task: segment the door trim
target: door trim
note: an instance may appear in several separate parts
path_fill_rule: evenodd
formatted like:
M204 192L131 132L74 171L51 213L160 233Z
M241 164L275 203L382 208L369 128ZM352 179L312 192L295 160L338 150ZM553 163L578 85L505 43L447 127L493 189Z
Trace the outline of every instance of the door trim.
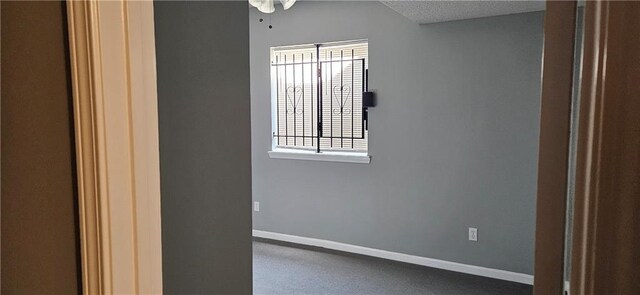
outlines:
M638 248L640 241L640 156L640 86L640 38L637 33L640 29L640 3L633 1L587 1L585 12L585 35L581 93L579 137L577 156L576 192L572 248L571 291L577 294L635 294L640 288L640 273L636 270L640 260Z
M564 257L566 205L570 135L571 107L573 87L573 78L576 17L576 1L547 1L545 15L540 128L536 217L534 281L534 294L562 294L564 287Z
M153 12L153 3L149 1L71 1L67 4L72 78L78 182L83 294L139 293L162 294L162 270L158 123Z

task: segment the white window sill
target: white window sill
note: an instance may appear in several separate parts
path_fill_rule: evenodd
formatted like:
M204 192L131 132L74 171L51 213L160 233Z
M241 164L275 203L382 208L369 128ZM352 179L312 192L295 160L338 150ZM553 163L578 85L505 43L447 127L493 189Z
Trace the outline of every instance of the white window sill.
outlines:
M323 152L319 153L308 151L289 150L281 149L276 149L276 150L268 152L270 158L275 159L309 160L310 161L321 161L338 162L353 163L370 164L371 157L365 153L345 152Z

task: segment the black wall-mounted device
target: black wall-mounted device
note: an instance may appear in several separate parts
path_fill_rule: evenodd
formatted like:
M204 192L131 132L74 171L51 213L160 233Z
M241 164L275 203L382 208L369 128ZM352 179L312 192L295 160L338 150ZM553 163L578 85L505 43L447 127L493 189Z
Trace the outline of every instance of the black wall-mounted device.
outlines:
M363 94L362 99L363 97L363 107L366 108L371 107L375 107L376 104L375 101L374 93L373 92L365 91Z
M362 95L363 113L363 119L365 122L365 129L368 130L368 120L369 122L368 109L370 107L375 107L376 103L376 101L374 93L369 91L368 83L369 85L368 68L365 72L365 90Z

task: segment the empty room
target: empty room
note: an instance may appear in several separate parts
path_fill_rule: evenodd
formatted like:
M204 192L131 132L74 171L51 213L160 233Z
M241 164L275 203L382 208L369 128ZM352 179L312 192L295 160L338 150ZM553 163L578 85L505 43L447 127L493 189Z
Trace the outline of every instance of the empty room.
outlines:
M255 294L530 294L533 281L534 247L544 13L544 2L497 3L459 2L298 1L293 5L259 1L250 11L250 44L254 285Z
M640 177L640 1L575 0L541 1L448 0L384 1L261 0L199 1L55 0L47 1L0 1L1 23L1 285L1 294L244 294L269 295L316 294L340 295L421 294L517 295L640 294Z

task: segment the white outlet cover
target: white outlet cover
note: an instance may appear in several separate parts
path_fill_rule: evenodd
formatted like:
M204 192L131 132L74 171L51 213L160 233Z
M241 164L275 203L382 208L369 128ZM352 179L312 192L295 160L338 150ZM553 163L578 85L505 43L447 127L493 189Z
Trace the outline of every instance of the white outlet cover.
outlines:
M259 212L260 210L260 203L257 201L255 201L254 204L254 211Z
M470 241L477 241L478 239L478 232L477 228L469 228L468 236Z

